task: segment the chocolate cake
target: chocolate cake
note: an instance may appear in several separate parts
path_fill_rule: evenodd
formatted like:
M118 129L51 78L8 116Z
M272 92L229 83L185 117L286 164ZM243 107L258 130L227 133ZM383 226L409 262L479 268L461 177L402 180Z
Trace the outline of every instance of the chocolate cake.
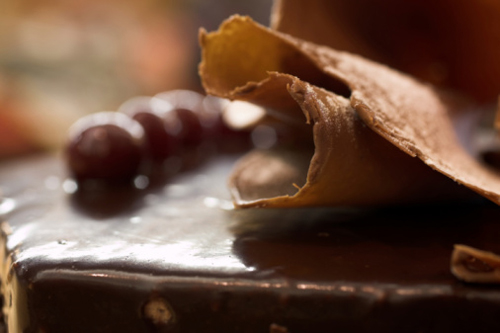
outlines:
M494 204L479 199L465 204L404 206L374 209L329 208L233 210L225 183L227 175L235 160L235 156L218 156L193 171L183 172L165 182L158 182L141 191L141 179L136 179L136 187L76 190L77 184L68 179L61 159L53 156L35 156L2 164L0 170L3 198L0 205L2 217L2 260L1 272L4 318L9 332L290 332L490 332L500 329L500 287L490 285L475 286L458 281L451 273L449 267L453 244L462 243L500 253L500 212Z
M301 2L284 1L275 3L273 30L259 25L247 17L232 16L215 32L200 31L202 59L199 69L205 92L225 99L251 102L263 108L262 115L243 126L248 144L248 133L260 126L274 127L277 147L259 148L246 155L212 153L237 136L221 121L222 99L215 114L209 112L205 97L181 98L156 96L139 105L85 117L72 127L65 153L67 167L60 156L38 155L0 164L1 259L0 274L5 330L10 333L25 332L268 332L272 333L325 332L490 332L500 330L500 245L500 181L498 171L480 161L480 151L469 149L474 142L472 126L460 134L459 121L470 116L476 106L459 93L449 93L390 68L352 54L312 43L290 35L301 20L293 19ZM287 129L284 143L278 129Z

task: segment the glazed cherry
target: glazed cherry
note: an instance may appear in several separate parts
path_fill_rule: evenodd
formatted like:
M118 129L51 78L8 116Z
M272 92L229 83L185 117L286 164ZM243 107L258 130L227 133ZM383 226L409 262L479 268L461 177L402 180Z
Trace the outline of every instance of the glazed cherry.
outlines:
M187 90L173 90L166 92L160 93L155 96L155 100L160 100L171 105L170 111L166 112L164 119L168 129L176 133L179 138L182 149L192 149L198 147L206 138L205 128L202 123L202 119L204 96L196 92Z
M69 138L66 148L66 154L69 170L77 180L91 179L99 179L109 181L118 181L129 180L137 174L144 154L144 131L139 123L123 114L114 112L101 112L84 117L77 121L69 130Z
M140 124L144 129L146 140L146 149L149 157L155 161L162 161L173 155L178 151L180 143L177 135L169 128L165 125L164 116L167 111L171 109L171 105L168 103L155 98L145 97L136 97L126 102L119 108L119 112L125 113Z
M178 137L166 129L163 119L152 113L144 111L138 111L133 117L133 119L140 123L144 129L147 141L147 150L150 157L156 161L161 161L175 154L179 147L179 141Z
M180 145L184 148L194 148L200 145L204 139L204 129L202 125L198 114L190 110L182 108L176 108L166 113L164 119L165 125L168 131L175 134L180 141Z

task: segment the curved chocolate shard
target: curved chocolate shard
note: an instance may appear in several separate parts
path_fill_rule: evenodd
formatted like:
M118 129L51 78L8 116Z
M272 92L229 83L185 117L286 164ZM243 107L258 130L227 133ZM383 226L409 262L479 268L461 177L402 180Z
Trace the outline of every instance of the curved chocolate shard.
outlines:
M247 193L249 186L240 186L240 180L246 165L240 164L230 182L238 206L246 207L283 207L339 205L366 205L437 199L462 194L459 186L431 170L434 169L499 204L500 200L500 177L470 156L460 144L452 125L453 118L460 115L457 105L460 101L438 92L432 87L386 67L354 55L309 43L258 25L249 18L234 16L222 24L219 31L208 34L202 30L199 38L203 49L200 74L207 93L227 98L246 100L268 108L270 117L285 119L293 124L306 120L313 128L315 151L310 163L305 184L294 195L286 191L281 195L266 195L265 187L259 199ZM265 169L265 158L258 167ZM297 125L297 132L306 130Z

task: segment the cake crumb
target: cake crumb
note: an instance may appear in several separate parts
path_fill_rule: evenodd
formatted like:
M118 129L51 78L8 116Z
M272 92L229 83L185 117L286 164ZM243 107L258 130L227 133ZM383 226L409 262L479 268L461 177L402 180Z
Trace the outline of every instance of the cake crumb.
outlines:
M286 327L273 323L270 325L269 332L270 333L290 333L288 329Z
M451 272L460 280L471 283L500 283L500 256L496 254L464 245L458 244L455 245L451 260Z
M158 297L151 299L144 305L143 310L143 314L146 319L150 320L153 324L158 326L161 325L167 325L173 321L173 312L171 308L167 302L161 298Z

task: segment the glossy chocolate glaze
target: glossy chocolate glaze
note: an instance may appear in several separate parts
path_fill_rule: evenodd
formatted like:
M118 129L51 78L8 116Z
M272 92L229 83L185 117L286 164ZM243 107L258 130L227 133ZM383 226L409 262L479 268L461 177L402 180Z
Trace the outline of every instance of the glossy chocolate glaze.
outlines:
M0 170L0 184L4 197L1 203L3 242L2 288L9 332L267 332L286 329L290 332L489 332L500 329L500 288L496 286L474 286L459 282L450 274L449 263L453 243L462 243L500 253L500 209L484 201L436 206L412 206L371 210L338 209L266 210L232 211L225 180L234 160L230 157L221 157L194 171L181 173L165 182L154 183L145 190L129 187L75 191L74 183L67 181L61 159L41 156L3 164ZM157 309L157 317L147 311Z

